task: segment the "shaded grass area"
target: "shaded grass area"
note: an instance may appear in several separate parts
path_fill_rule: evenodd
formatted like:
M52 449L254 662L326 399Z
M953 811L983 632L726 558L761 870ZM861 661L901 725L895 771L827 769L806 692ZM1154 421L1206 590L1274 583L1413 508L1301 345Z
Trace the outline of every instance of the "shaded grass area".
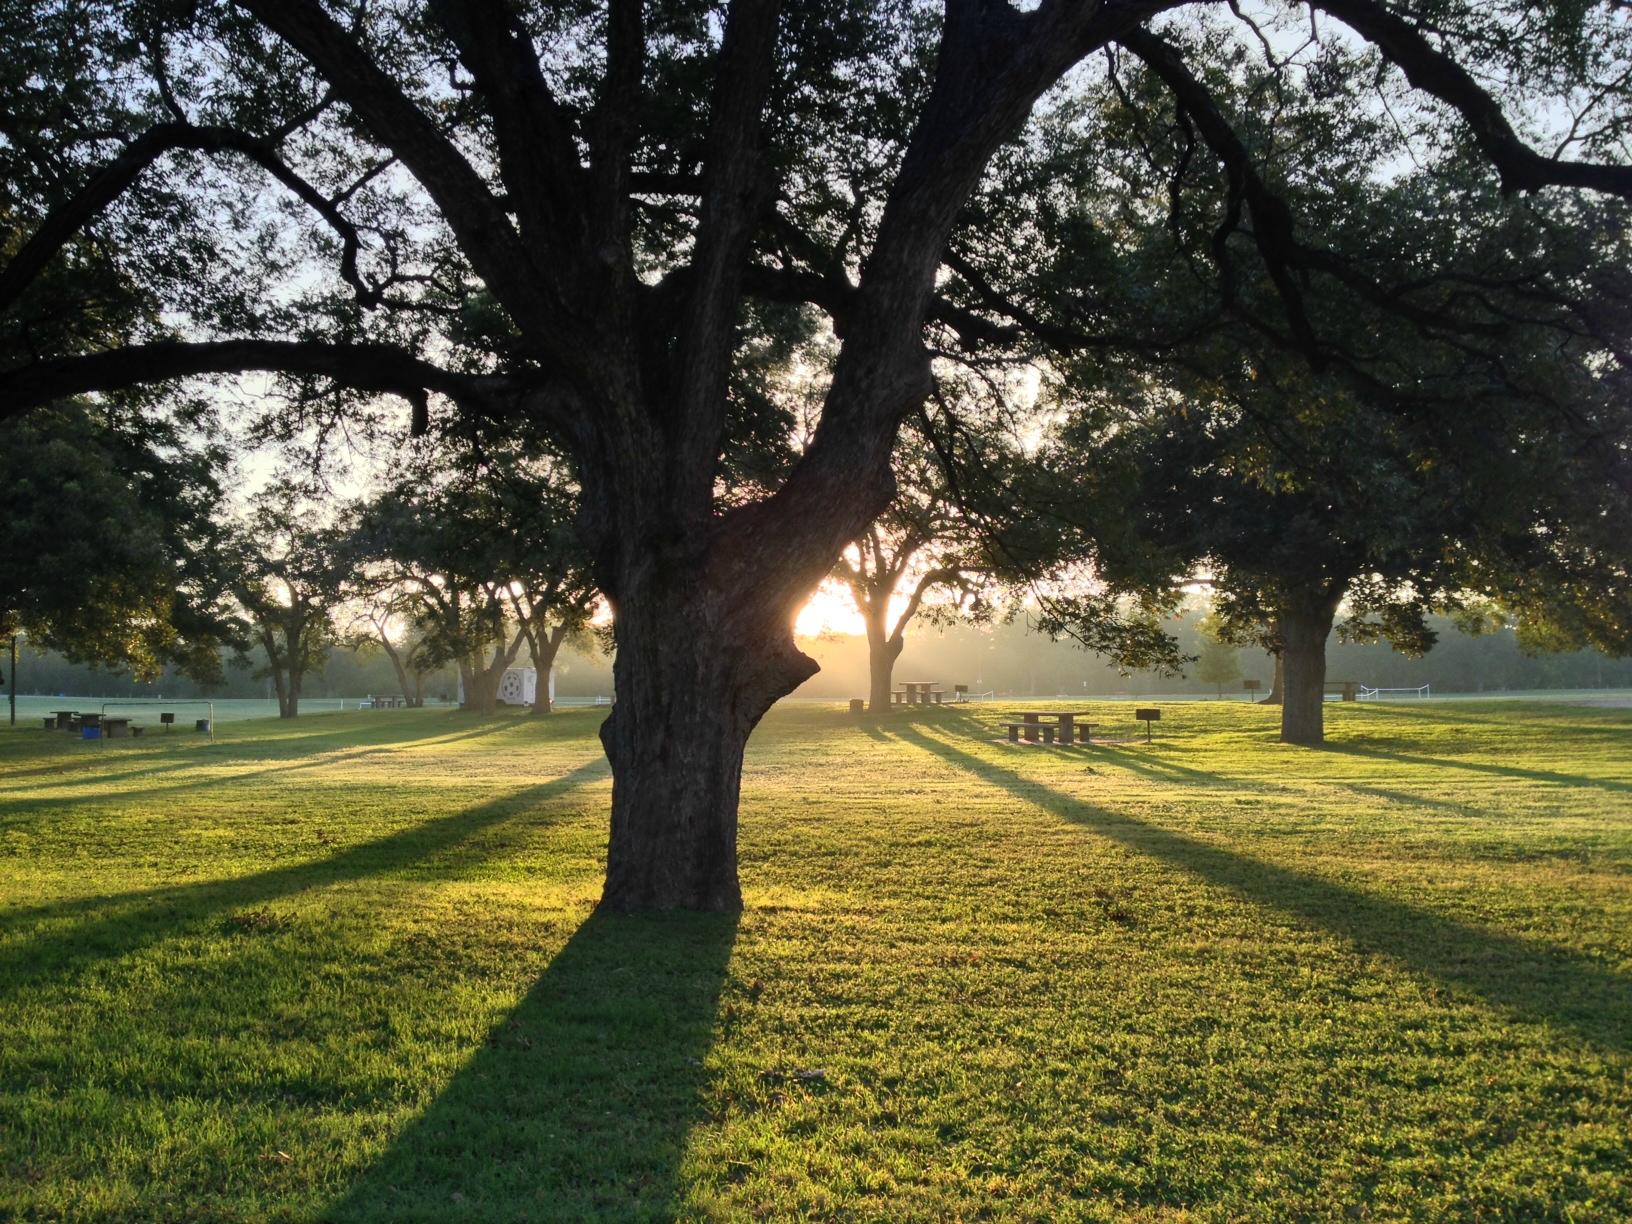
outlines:
M835 1218L1619 1220L1632 1207L1632 712L1507 703L1331 708L1332 747L1311 753L1274 743L1273 714L1242 704L1169 704L1155 743L1067 749L999 743L998 714L945 710L872 721L809 705L772 711L749 751L742 826L746 912L740 919L595 916L608 789L592 711L482 722L443 712L383 712L224 727L220 742L67 743L41 733L0 735L0 1218L434 1220ZM1129 712L1097 707L1112 736Z

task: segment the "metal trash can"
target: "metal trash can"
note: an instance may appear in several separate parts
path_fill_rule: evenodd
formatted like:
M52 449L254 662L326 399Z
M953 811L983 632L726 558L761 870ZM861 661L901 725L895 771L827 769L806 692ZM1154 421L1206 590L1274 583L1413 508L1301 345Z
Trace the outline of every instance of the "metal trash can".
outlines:
M88 741L102 739L102 728L98 725L84 725L81 729L82 738Z
M208 733L211 729L211 724L209 718L202 718L195 721L195 731L202 733Z

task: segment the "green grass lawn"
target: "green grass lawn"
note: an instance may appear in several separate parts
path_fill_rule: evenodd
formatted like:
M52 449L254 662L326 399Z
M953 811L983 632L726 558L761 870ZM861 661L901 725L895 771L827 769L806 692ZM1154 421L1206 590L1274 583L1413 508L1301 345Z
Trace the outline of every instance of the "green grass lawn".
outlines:
M743 790L741 918L595 916L609 784L590 709L534 721L415 710L227 725L214 745L189 733L94 745L31 730L0 734L0 1219L518 1221L587 1218L1628 1220L1632 1202L1632 711L1507 703L1329 707L1332 747L1312 752L1274 743L1274 714L1242 703L1167 704L1156 742L1068 750L997 743L997 712L933 711L876 725L809 704L774 711L753 741ZM1132 734L1128 708L1103 706L1111 731Z

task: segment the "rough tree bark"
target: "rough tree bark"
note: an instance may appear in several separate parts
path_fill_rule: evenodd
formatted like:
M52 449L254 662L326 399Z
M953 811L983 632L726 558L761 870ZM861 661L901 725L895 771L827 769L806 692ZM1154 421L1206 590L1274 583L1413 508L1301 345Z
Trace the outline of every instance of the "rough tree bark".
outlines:
M1324 740L1325 647L1332 628L1340 597L1323 595L1292 603L1283 608L1279 619L1284 669L1284 697L1282 705L1281 742L1303 746L1319 746Z
M682 579L677 585L654 581L616 609L615 704L599 733L613 771L613 801L604 906L617 910L669 909L736 910L742 904L736 864L737 811L744 751L750 733L773 703L817 671L816 663L795 648L790 609L738 602L719 590L698 589Z

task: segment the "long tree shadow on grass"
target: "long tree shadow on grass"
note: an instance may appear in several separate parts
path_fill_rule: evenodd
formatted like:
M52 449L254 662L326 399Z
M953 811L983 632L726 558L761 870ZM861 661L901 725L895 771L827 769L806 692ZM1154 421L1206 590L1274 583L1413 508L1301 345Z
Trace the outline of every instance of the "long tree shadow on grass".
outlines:
M334 1221L617 1219L673 1220L682 1194L679 1172L688 1132L703 1117L706 1055L736 930L735 916L678 914L632 916L596 913L579 928L520 1003L428 1106L321 1218Z
M1137 851L1154 856L1261 905L1280 910L1349 940L1368 952L1389 956L1412 970L1470 990L1514 1014L1566 1030L1602 1048L1618 1051L1632 1050L1632 981L1577 953L1453 919L1228 850L1142 820L1100 808L913 729L900 728L897 736L996 786Z
M1632 794L1632 781L1628 781L1455 758L1421 755L1355 743L1327 743L1319 751L1398 762L1404 764L1456 769L1527 781L1536 781L1571 787L1586 787Z
M109 762L77 756L65 757L63 766L27 772L37 775L44 772L60 775L50 782L27 784L26 793L0 803L0 817L8 810L68 806L86 802L85 796L57 797L42 792L93 785L100 788L117 782L245 762L294 761L238 773L214 781L218 784L239 782L273 774L317 768L376 755L449 744L483 737L521 725L519 720L491 720L473 728L403 739L401 722L355 735L333 731L277 738L269 741L240 741L184 745L181 756L165 756L130 769L111 773L96 772L96 766ZM196 780L117 791L118 801L193 788ZM312 745L313 740L334 740L334 750L326 754ZM61 777L64 767L82 766L70 776ZM28 774L10 774L15 780Z
M604 759L590 761L553 780L506 793L481 804L411 826L381 838L349 846L332 855L225 880L131 891L5 913L0 923L0 992L10 992L38 981L64 977L88 965L126 955L150 943L232 910L261 905L317 887L410 870L438 856L445 856L489 828L559 798L608 772ZM44 926L38 934L17 937L21 929Z

